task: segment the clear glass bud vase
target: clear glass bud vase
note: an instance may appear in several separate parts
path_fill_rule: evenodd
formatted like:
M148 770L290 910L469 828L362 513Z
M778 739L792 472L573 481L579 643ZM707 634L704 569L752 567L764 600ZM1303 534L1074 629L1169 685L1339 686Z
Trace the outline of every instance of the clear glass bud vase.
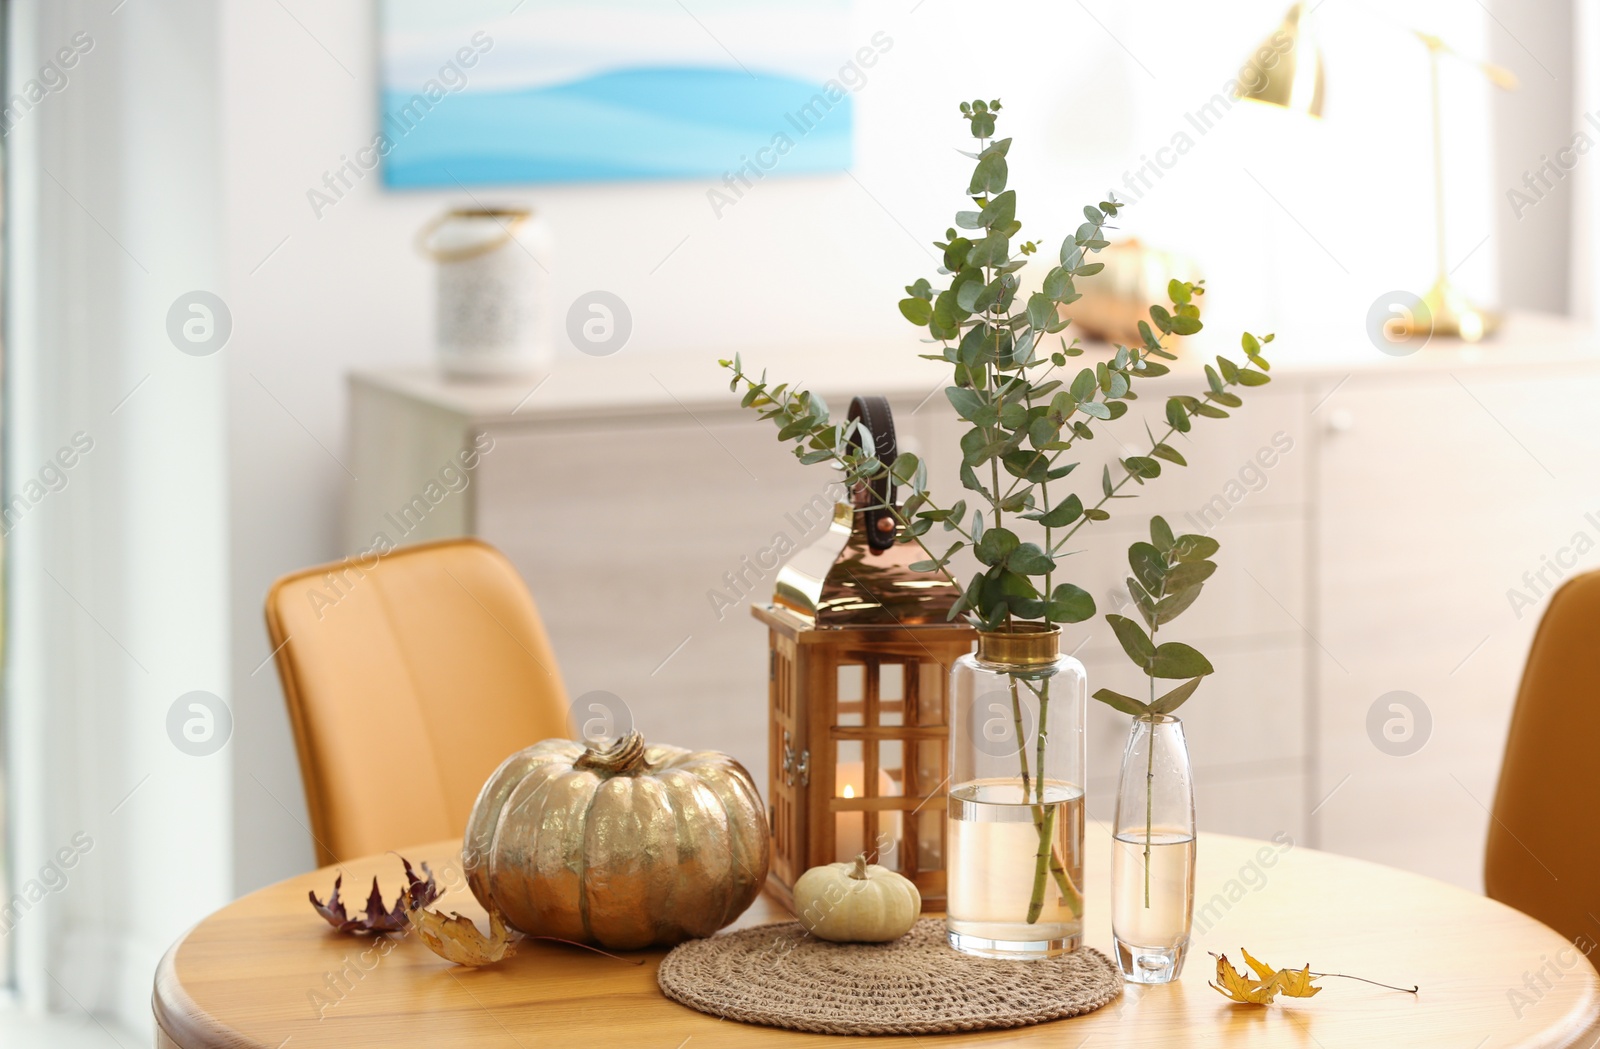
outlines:
M1113 933L1118 963L1127 981L1150 985L1171 982L1180 975L1189 944L1193 910L1195 850L1194 800L1190 762L1181 720L1168 714L1134 718L1123 758L1114 825L1112 884Z
M954 949L979 956L1022 959L1051 957L1077 948L1082 928L1083 787L1085 755L1086 675L1081 663L1059 651L1060 629L1030 622L997 632L980 632L977 652L958 658L951 671L949 827L947 938Z

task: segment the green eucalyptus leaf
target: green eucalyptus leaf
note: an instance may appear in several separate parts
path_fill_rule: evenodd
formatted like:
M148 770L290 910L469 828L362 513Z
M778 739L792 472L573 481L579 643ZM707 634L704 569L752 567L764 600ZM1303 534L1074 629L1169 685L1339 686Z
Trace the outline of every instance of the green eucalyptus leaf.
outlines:
M1048 511L1023 515L1024 519L1032 520L1048 528L1062 527L1070 524L1083 515L1082 502L1076 494L1069 494L1065 499L1059 502Z
M891 476L898 482L902 484L908 483L915 477L921 462L915 454L907 452L901 452L897 456L890 470Z
M1164 589L1164 581L1168 572L1168 565L1161 553L1153 544L1141 541L1131 544L1128 551L1129 565L1135 578L1153 595L1160 595Z
M1107 614L1104 619L1111 625L1118 640L1125 652L1134 663L1142 669L1149 669L1157 657L1159 651L1141 626L1130 618L1115 614Z
M1051 593L1047 606L1046 614L1052 622L1063 623L1075 623L1087 621L1095 615L1095 604L1091 595L1086 591L1072 584L1058 584Z
M975 168L967 190L969 195L990 195L1000 193L1005 189L1008 175L1007 162L1003 151L996 151L992 148L985 150ZM992 134L993 122L991 118L988 128Z
M1175 544L1175 537L1170 527L1163 517L1158 515L1152 517L1150 521L1150 528L1152 543L1161 555L1166 556Z
M1166 577L1166 589L1171 592L1176 592L1200 585L1210 578L1217 568L1215 562L1204 560L1186 560L1171 568Z
M919 326L926 326L933 316L932 304L922 299L915 297L909 297L899 301L899 310L905 318L912 323Z
M1029 296L1027 303L1026 310L1029 325L1036 330L1041 330L1046 328L1057 319L1057 309L1055 300L1040 291Z
M1158 443L1152 449L1152 455L1180 466L1188 466L1185 458L1175 449L1164 443Z
M1093 698L1121 712L1138 717L1145 717L1150 713L1149 709L1139 701L1106 688L1102 688L1093 693Z
M1174 397L1168 399L1166 406L1166 418L1170 425L1177 431L1181 433L1189 432L1192 426L1187 410L1179 398Z
M1154 459L1140 456L1134 456L1122 460L1122 464L1129 474L1141 480L1157 478L1161 471L1160 463Z
M946 397L961 417L976 422L986 416L993 416L993 410L978 393L970 389L952 386L945 389Z
M1220 548L1218 541L1208 536L1193 534L1186 534L1177 538L1172 551L1172 559L1182 562L1200 561L1214 556Z
M992 198L984 207L981 214L981 225L991 229L1010 225L1014 220L1016 208L1016 195L1014 191L1006 190Z
M1200 585L1168 594L1155 604L1155 626L1158 627L1172 621L1193 604L1203 590Z
M1204 676L1196 676L1159 697L1149 706L1150 712L1160 714L1170 714L1183 704L1194 692L1202 681Z
M976 556L984 565L995 566L1004 563L1006 558L1020 546L1020 539L1011 531L1003 527L993 527L982 532L976 547Z
M945 290L937 296L934 303L932 319L929 325L930 334L934 339L943 340L953 339L959 334L961 321L968 315L967 311L961 310L952 292Z
M1146 626L1151 629L1156 629L1159 625L1156 615L1156 602L1139 582L1131 576L1126 578L1126 583L1130 596L1145 622Z
M1010 570L1025 575L1034 576L1043 575L1053 570L1055 566L1054 560L1035 543L1022 543L1006 557L1006 567Z
M1213 666L1203 655L1193 648L1180 642L1167 642L1155 648L1153 658L1146 665L1149 676L1168 679L1200 677L1214 672Z

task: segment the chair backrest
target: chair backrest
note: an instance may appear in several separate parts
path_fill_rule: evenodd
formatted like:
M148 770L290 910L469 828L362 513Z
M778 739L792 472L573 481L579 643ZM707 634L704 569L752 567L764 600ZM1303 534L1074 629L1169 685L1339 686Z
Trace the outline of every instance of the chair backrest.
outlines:
M295 737L316 848L321 864L462 834L480 786L506 756L544 738L570 736L568 702L556 663L533 601L515 569L499 551L475 539L422 544L308 569L280 579L267 594L266 619Z
M1600 807L1600 601L1600 572L1588 572L1567 582L1555 592L1535 634L1517 697L1488 833L1485 862L1485 884L1487 895L1534 917L1574 942L1581 936L1600 942L1600 829L1593 816Z

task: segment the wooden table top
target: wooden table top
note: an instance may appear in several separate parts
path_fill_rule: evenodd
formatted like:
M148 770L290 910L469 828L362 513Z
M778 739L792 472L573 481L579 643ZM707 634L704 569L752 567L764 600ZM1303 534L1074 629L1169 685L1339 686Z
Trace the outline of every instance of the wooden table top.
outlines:
M1380 1045L1456 1049L1589 1045L1600 1027L1600 976L1574 948L1546 926L1484 897L1410 873L1282 843L1203 834L1198 847L1195 937L1182 979L1166 987L1129 987L1121 998L1089 1016L1017 1030L982 1034L871 1039L873 1049L915 1045L1056 1046L1293 1046L1309 1049ZM476 971L454 967L408 936L386 942L337 934L307 905L308 889L325 899L337 871L331 868L287 880L238 900L197 925L168 952L157 974L153 1004L161 1047L294 1049L386 1047L587 1047L685 1049L869 1045L860 1040L753 1027L700 1014L663 997L654 978L663 951L637 952L621 960L563 944L524 940L507 962ZM1316 997L1263 1008L1231 1004L1205 985L1215 966L1207 951L1226 951L1241 969L1240 946L1271 965L1299 965L1421 988L1417 996L1330 978ZM1108 833L1092 824L1088 836L1086 943L1110 954ZM438 906L484 919L461 878L456 842L438 842L403 851L407 858L428 860L445 892ZM377 875L391 903L401 881L399 860L390 854L340 864L353 909ZM764 896L735 924L745 926L789 918L779 905Z

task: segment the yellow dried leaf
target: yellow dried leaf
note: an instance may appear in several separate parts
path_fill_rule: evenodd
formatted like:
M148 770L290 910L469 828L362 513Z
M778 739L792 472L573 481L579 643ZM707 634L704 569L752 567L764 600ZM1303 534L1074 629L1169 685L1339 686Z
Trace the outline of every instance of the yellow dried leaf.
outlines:
M1212 953L1217 960L1217 981L1208 985L1231 1000L1242 1004L1265 1005L1272 1003L1278 995L1300 998L1311 998L1323 988L1312 984L1313 979L1333 978L1351 979L1391 990L1417 994L1419 987L1405 988L1342 973L1312 973L1308 964L1300 970L1276 970L1252 956L1249 952L1241 948L1241 953L1248 966L1257 975L1254 979L1234 969L1225 955Z
M1276 981L1277 993L1290 997L1310 997L1316 994L1321 988L1310 985L1312 977L1309 968L1309 963L1301 970L1275 970L1255 958L1246 950L1241 947L1241 953L1246 962L1264 984Z
M492 909L489 913L490 936L485 937L470 919L458 913L447 916L424 908L408 909L406 914L418 936L431 951L459 965L477 967L495 963L514 953L509 933L499 913Z
M1288 997L1307 998L1313 996L1323 989L1311 984L1312 976L1308 964L1301 970L1284 969L1277 973L1278 993Z
M1231 1000L1243 1004L1266 1005L1272 1001L1276 993L1276 977L1265 981L1251 978L1237 971L1228 961L1226 955L1214 955L1217 959L1216 982L1209 985Z

